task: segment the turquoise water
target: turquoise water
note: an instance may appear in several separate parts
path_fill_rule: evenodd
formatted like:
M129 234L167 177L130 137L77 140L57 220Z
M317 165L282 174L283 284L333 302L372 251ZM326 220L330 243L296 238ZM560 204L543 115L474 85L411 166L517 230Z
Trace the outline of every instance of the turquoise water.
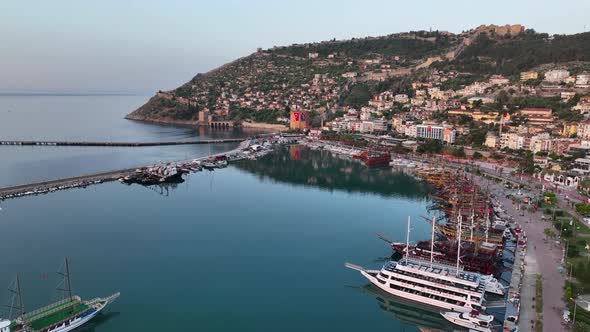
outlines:
M427 214L426 188L412 178L388 169L369 169L354 160L344 160L323 152L290 146L255 161L243 161L222 170L191 174L184 183L163 188L111 183L39 196L4 201L0 213L0 285L9 285L17 272L21 275L25 305L31 310L56 299L57 272L65 255L70 257L74 291L86 299L121 291L122 295L108 310L84 330L89 331L356 331L368 329L378 331L418 331L417 325L448 329L437 313L402 304L365 286L367 282L358 272L346 269L343 264L347 261L377 269L391 253L387 244L376 238L374 231L382 232L395 241L404 241L407 215L413 218L412 240L427 238L430 227L419 216ZM2 286L0 300L9 296Z

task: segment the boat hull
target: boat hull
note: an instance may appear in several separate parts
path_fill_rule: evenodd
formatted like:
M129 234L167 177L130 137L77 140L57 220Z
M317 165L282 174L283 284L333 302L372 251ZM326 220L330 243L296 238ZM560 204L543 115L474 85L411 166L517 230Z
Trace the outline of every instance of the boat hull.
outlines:
M389 294L409 300L420 303L439 308L449 310L460 312L469 312L474 309L465 306L461 306L446 302L426 297L421 295L409 293L391 288L384 284L382 284L373 276L366 271L359 271L364 276L374 285Z
M445 313L441 313L442 316L448 321L456 325L464 327L469 329L472 330L483 332L491 332L491 330L489 327L485 327L479 326L473 323L469 322L456 318L451 315Z
M84 317L80 317L75 319L70 325L56 328L48 331L49 332L64 332L71 331L82 326L90 321L104 309L104 306L98 309L97 309L92 313Z

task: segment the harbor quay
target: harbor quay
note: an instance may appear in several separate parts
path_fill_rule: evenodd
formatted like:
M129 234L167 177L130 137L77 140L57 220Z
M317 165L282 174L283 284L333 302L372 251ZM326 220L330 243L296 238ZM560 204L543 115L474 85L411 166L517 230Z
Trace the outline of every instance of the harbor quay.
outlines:
M429 174L432 179L436 179L438 173L451 172L464 174L481 188L485 188L493 206L498 208L498 216L508 221L507 225L517 241L506 241L504 249L513 253L513 261L504 261L511 273L507 279L502 279L505 283L506 295L499 300L488 301L488 308L504 307L503 314L494 316L501 324L490 330L515 331L536 331L535 324L543 324L543 331L567 331L567 326L563 320L563 313L566 307L564 300L563 286L565 279L559 268L562 264L562 250L544 239L543 231L546 226L542 217L542 211L524 210L507 196L506 186L511 185L520 188L536 184L500 174L488 173L486 169L480 171L485 177L465 171L465 165L434 157L422 158L418 155L399 155L404 161L398 161L394 158L391 163L392 167L402 166L403 171L412 174ZM325 141L307 141L306 144L313 149L322 149L348 158L358 154L360 149L342 144ZM536 285L539 274L541 277L543 300L542 314L536 311ZM366 273L370 272L359 266L348 265L355 269ZM402 243L397 245L403 250L407 246ZM448 187L453 184L443 181ZM512 189L516 195L519 189Z
M527 278L527 251L528 229L523 230L524 219L516 217L518 213L509 201L502 197L493 185L484 186L486 181L448 164L437 163L415 156L401 156L393 158L382 151L369 151L365 148L348 146L328 141L308 140L296 135L268 135L241 141L236 149L214 155L162 164L127 169L5 188L0 188L0 199L5 199L40 194L117 180L126 183L142 183L141 181L133 182L136 177L156 176L154 183L164 182L182 172L190 172L223 167L229 162L244 159L255 159L272 151L273 147L283 144L302 144L312 149L322 149L346 158L355 159L369 167L376 166L366 160L377 162L379 166L403 168L414 172L415 177L431 185L432 191L433 208L439 211L439 219L433 222L433 232L448 240L442 242L437 240L437 263L445 274L452 275L457 274L470 280L459 293L464 291L475 299L466 303L457 302L456 295L427 295L432 303L439 303L460 311L467 303L476 307L483 303L491 310L494 316L490 331L503 327L508 331L517 326L524 331L535 313L530 314L531 302L526 292ZM430 253L422 247L391 243L391 250L403 252L404 248L423 264L407 261L396 267L390 266L393 272L413 273L411 269L436 269L438 265L433 267L434 243L432 239ZM489 258L503 267L501 274L494 274L486 262ZM502 257L501 252L514 249L514 261ZM483 291L492 292L490 298L483 302ZM463 239L466 243L453 245L455 237ZM499 275L509 271L510 277L503 279ZM480 320L488 319L482 309ZM460 248L461 253L452 253L453 248ZM455 257L460 257L453 269ZM455 205L455 209L449 209L448 204ZM405 294L403 289L398 289L399 294ZM429 254L432 263L427 263ZM492 288L492 279L497 288ZM457 319L452 314L448 319ZM453 287L444 281L446 287ZM356 267L361 271L372 272Z

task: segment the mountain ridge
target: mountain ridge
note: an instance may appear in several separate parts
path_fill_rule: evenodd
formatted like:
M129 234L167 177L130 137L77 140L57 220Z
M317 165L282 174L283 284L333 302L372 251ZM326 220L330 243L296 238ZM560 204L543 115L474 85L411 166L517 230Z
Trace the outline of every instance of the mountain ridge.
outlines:
M375 37L357 38L273 47L265 50L259 49L255 52L193 77L190 81L171 91L160 91L146 103L128 115L128 119L160 123L198 125L198 111L209 110L217 120L233 121L237 124L247 121L278 124L285 123L289 110L309 110L316 120L326 118L326 113L334 113L339 107L347 105L348 98L358 85L366 85L368 91L360 101L375 92L375 87L402 91L411 77L431 68L464 72L484 76L499 74L515 75L519 72L548 63L563 63L573 61L590 61L590 33L551 36L526 29L521 25L483 25L460 34L435 31L414 31Z

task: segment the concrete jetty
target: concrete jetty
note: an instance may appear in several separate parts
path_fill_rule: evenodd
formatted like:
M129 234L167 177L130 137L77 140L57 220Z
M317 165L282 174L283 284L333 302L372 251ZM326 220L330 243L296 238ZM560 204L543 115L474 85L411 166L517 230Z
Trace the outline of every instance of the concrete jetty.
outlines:
M0 187L0 201L5 199L44 194L61 190L84 187L91 185L118 180L137 172L137 169L153 167L157 165L149 165L92 174L59 179L6 187ZM246 157L252 156L243 151L250 149L251 144L255 144L264 149L255 153L262 155L271 150L264 148L273 144L278 144L289 143L295 141L301 137L300 135L279 135L275 133L262 134L252 138L244 139L213 140L203 141L197 141L193 144L208 144L203 142L213 142L218 143L241 142L235 149L208 156L205 156L187 160L168 162L181 167L193 164L198 161L202 161L224 155L232 161L242 159ZM190 142L174 142L174 144L191 144ZM268 145L272 139L272 144Z
M159 146L182 145L216 144L241 142L243 139L238 138L234 139L199 140L183 141L173 141L151 142L120 142L92 141L25 141L17 140L9 141L11 140L0 141L0 145L13 146L69 146L102 147L100 146L109 147L140 147Z

